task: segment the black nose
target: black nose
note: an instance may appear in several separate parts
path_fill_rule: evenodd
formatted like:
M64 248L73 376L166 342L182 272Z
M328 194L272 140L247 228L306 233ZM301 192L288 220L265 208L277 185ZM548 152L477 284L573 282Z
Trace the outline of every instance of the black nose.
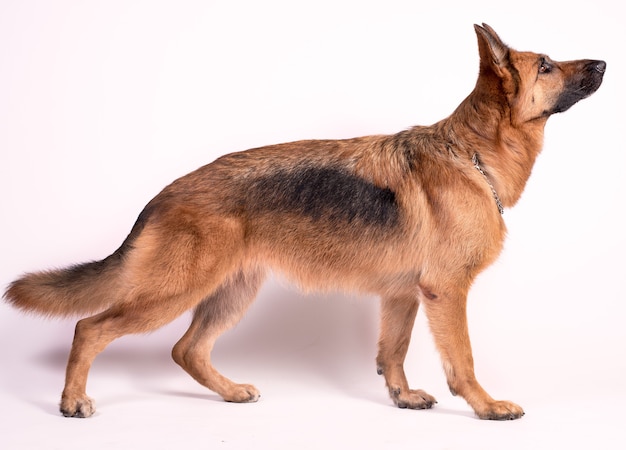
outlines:
M604 73L606 69L606 62L604 61L597 61L595 66L595 70L600 73Z

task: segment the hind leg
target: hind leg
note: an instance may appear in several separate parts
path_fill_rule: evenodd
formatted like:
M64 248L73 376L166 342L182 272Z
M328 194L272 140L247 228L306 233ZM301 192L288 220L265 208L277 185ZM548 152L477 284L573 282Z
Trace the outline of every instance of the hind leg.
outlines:
M86 393L87 376L94 358L116 337L111 332L106 335L95 336L92 330L98 327L98 323L106 322L106 312L90 318L79 321L76 326L74 339L67 366L65 385L62 395L60 406L61 413L66 417L87 418L95 413L95 403Z
M67 417L88 417L95 412L94 402L86 395L86 385L89 369L95 357L113 340L127 334L150 332L166 324L200 303L206 294L215 290L236 267L241 234L236 222L220 221L209 223L202 230L194 225L194 217L186 210L167 210L162 214L160 226L144 229L124 263L124 273L125 287L120 288L119 292L110 292L111 297L118 300L111 308L97 315L78 322L68 363L65 386L61 402L61 412Z
M237 384L222 375L212 366L210 356L215 342L219 335L237 323L254 299L264 278L264 273L258 269L246 272L241 271L226 282L196 308L191 326L185 334L173 349L172 356L175 361L200 384L217 393L227 401L240 403L257 401L259 397L259 392L254 386L246 384Z
M141 333L151 331L169 323L185 311L191 308L201 300L201 295L186 295L167 297L161 297L161 301L145 301L143 296L134 297L133 303L117 305L95 316L79 321L76 326L75 335L67 366L65 386L62 395L60 410L65 417L90 417L95 411L95 405L93 400L86 395L86 386L88 373L94 359L113 340L127 334ZM170 306L165 309L164 305Z

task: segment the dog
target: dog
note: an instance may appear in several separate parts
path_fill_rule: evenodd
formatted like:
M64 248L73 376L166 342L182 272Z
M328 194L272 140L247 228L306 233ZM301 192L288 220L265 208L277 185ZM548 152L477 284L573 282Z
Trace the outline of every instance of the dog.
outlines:
M234 383L214 369L210 357L215 340L243 316L270 270L284 275L305 290L336 290L377 294L381 300L381 330L376 361L378 373L384 376L391 399L399 408L428 409L437 401L425 391L410 389L403 368L418 307L424 308L451 392L464 398L480 419L519 419L525 412L516 403L495 400L482 388L475 377L466 316L466 299L474 278L499 256L506 233L501 210L518 202L541 148L545 123L552 114L563 112L600 88L607 63L599 60L554 61L546 55L509 49L491 27L475 25L480 59L479 74L475 88L449 117L431 126L417 126L392 135L376 135L343 140L310 140L263 147L226 155L171 183L145 206L123 244L104 260L76 265L65 269L27 274L9 285L3 297L16 308L48 316L80 316L70 352L60 410L66 417L88 417L95 413L95 402L86 395L87 376L94 358L113 340L127 334L148 332L164 325L191 309L195 309L190 327L171 352L174 360L198 382L230 402L256 402L260 394L253 385Z

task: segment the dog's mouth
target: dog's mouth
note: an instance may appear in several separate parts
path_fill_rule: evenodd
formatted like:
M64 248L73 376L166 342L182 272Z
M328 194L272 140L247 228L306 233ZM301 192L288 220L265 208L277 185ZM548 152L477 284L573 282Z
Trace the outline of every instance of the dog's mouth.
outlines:
M565 88L548 114L549 115L566 111L579 101L588 97L594 93L601 85L606 68L606 62L599 60L581 61L581 67L576 76L571 77Z

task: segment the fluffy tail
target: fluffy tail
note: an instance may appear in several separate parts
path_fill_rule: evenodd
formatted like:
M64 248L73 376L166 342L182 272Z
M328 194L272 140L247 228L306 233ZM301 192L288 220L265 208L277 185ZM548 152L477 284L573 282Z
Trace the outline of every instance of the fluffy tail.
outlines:
M105 260L76 265L65 269L41 272L28 274L10 284L4 295L5 299L14 306L25 311L48 316L67 316L86 315L101 311L114 302L120 286L122 258L120 254L116 252Z
M76 265L63 269L27 274L11 283L4 294L5 301L24 311L51 317L83 316L102 311L119 300L123 289L123 267L126 254L132 250L134 241L141 232L150 214L150 209L146 208L140 215L131 232L121 246L111 255L103 260Z

